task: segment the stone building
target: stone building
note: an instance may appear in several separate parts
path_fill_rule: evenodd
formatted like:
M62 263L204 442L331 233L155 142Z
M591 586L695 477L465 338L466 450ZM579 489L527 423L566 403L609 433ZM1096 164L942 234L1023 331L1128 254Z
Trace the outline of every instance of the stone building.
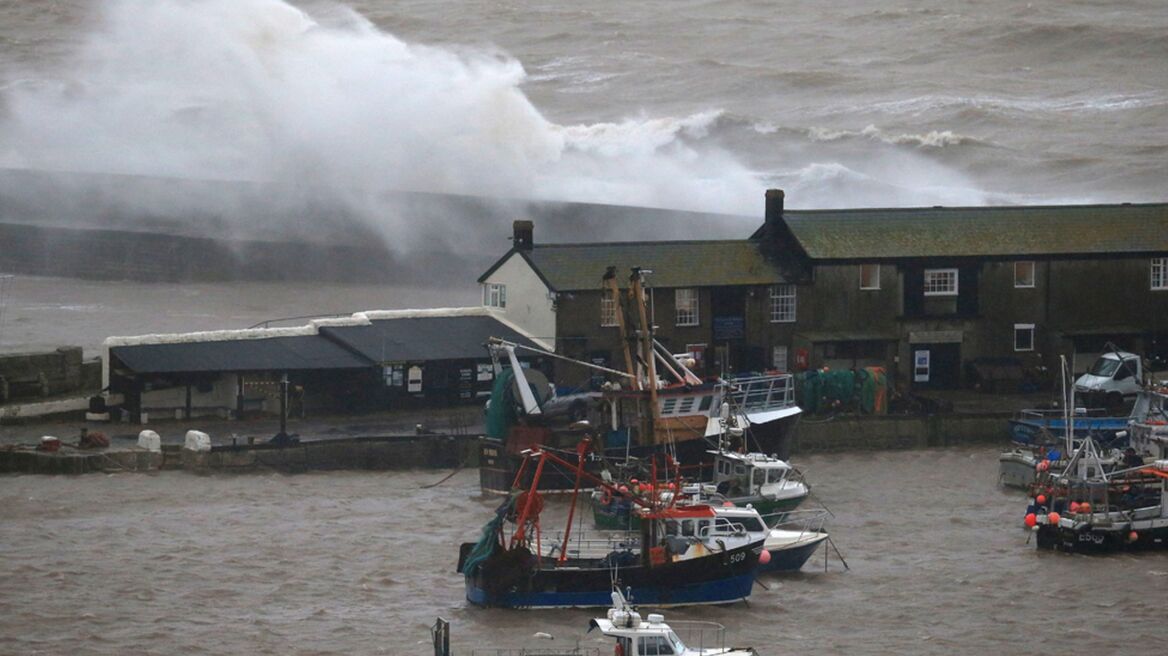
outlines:
M1110 344L1155 358L1168 356L1168 204L785 211L782 190L769 190L764 223L751 237L737 240L556 244L536 244L531 222L516 221L512 248L480 277L485 305L503 310L512 321L574 358L614 364L621 347L610 300L600 284L605 271L613 266L622 278L634 267L647 269L657 336L671 351L694 353L705 374L759 370L883 366L904 386L941 389L978 384L1048 383L1061 355L1070 356L1078 372ZM580 385L585 374L560 366L561 385Z

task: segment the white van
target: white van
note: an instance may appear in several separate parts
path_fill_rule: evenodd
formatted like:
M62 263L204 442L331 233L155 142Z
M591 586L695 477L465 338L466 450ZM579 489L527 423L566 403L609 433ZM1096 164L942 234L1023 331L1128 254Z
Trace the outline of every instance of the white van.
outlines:
M1134 398L1141 389L1144 375L1142 359L1139 355L1120 351L1113 351L1101 355L1094 363L1087 372L1076 380L1074 386L1076 394L1084 395L1105 402L1108 407L1120 406L1125 399Z

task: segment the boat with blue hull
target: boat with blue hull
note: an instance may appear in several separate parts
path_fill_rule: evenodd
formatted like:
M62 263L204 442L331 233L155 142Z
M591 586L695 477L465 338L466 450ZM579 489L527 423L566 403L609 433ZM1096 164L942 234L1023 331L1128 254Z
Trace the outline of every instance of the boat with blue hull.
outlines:
M605 606L609 600L609 593L596 587L596 583L611 583L610 572L606 569L598 576L590 576L588 571L582 569L576 577L567 577L560 571L544 578L538 575L522 588L503 592L491 592L484 588L480 579L466 579L466 599L475 605L523 609L546 608L583 608ZM754 581L753 565L742 573L730 576L714 573L714 579L689 583L662 585L660 573L651 574L642 568L622 568L619 573L619 580L622 586L630 591L630 597L641 603L661 607L733 603L749 597ZM689 571L676 567L670 575L686 580L708 569L704 563ZM740 552L728 552L726 558L737 557ZM758 562L756 553L751 562ZM742 552L743 562L748 560ZM570 589L577 585L581 589Z
M599 537L571 529L582 483L610 487L609 483L584 471L582 458L575 462L575 484L566 526L561 534L544 536L539 520L543 505L538 480L550 462L566 468L572 464L547 451L528 453L528 464L534 471L529 488L506 498L483 529L479 542L461 544L457 570L464 575L467 601L477 605L512 608L590 607L607 605L614 583L630 590L637 602L665 606L731 603L749 597L754 577L764 540L718 520L715 509L708 505L677 505L659 498L635 499L644 509L639 534L603 533ZM702 525L706 530L682 540L669 531L686 521ZM520 471L516 480L526 480ZM588 447L585 439L581 451Z
M1055 444L1064 441L1068 426L1064 410L1055 410L1027 409L1022 411L1009 421L1009 433L1012 441L1022 446L1039 446ZM1100 410L1076 415L1071 422L1073 438L1080 439L1090 437L1107 446L1126 446L1126 439L1119 434L1126 431L1133 418L1129 415L1121 416L1105 416Z

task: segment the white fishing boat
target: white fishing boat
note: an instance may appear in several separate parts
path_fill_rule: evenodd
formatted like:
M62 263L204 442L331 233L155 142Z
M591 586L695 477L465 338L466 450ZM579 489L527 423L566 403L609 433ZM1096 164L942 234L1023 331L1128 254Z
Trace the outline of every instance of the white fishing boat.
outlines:
M611 653L618 656L761 656L753 648L726 646L725 626L712 621L675 621L667 624L661 614L651 613L644 618L619 589L611 591L611 605L604 618L590 620L588 633L595 629L615 641ZM598 656L601 650L591 647L582 647L578 638L574 647L556 647L545 646L511 649L502 649L494 647L474 649L469 652L470 656ZM435 656L454 656L450 643L450 625L446 620L439 618L430 630ZM555 638L546 632L538 632L534 636L547 640Z
M725 628L718 623L706 621L674 622L672 626L666 623L662 615L653 613L644 618L629 602L620 591L612 591L612 605L605 618L592 619L589 629L598 628L602 634L615 640L614 653L618 656L655 656L665 654L680 656L758 656L758 652L748 647L726 647L725 642ZM687 639L683 640L679 633L688 633Z

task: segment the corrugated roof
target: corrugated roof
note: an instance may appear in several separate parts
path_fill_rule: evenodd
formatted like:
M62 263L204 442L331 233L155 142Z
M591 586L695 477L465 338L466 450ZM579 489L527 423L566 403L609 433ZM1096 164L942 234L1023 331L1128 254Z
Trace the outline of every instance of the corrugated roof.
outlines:
M373 362L392 362L487 358L487 353L483 345L489 337L497 337L533 348L542 348L538 344L493 316L423 316L380 320L374 319L368 325L320 326L320 333L348 346Z
M1068 255L1168 252L1168 204L1127 204L1119 205L933 208L786 211L783 218L807 254L814 259L869 259L919 257L970 257Z
M782 282L782 275L760 253L758 243L744 240L727 241L630 242L618 243L551 245L537 245L527 255L555 291L599 289L604 274L609 266L616 266L622 282L634 266L653 271L648 280L656 288L767 284Z
M279 371L333 369L351 369L371 367L373 363L318 335L303 335L252 339L142 344L110 347L110 354L138 373L218 372Z

